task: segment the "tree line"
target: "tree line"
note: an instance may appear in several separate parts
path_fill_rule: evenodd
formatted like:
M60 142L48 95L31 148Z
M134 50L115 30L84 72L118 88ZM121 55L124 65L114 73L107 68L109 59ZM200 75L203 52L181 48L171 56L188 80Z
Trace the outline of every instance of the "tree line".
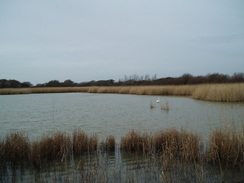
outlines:
M194 76L190 74L184 74L179 77L171 77L159 78L155 75L151 77L149 75L141 76L136 75L126 76L122 79L115 81L112 79L106 80L102 80L94 81L94 80L87 82L76 83L69 79L62 82L56 80L52 80L46 83L40 84L36 84L35 86L29 82L22 82L15 80L0 79L0 88L18 88L41 87L74 87L97 86L119 86L142 85L181 85L194 84L228 83L235 83L244 82L244 73L234 73L232 76L224 74L215 73L211 74L208 74L204 76Z

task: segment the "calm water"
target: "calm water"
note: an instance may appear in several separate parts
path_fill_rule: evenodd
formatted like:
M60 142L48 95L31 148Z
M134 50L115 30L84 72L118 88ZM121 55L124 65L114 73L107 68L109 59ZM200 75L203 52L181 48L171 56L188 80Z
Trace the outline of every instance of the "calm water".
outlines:
M0 141L4 138L11 132L23 132L28 134L30 140L36 140L44 135L60 131L70 133L77 129L85 130L90 135L96 133L102 138L109 135L115 135L117 143L120 143L120 137L126 134L129 130L134 129L142 132L146 131L154 132L166 128L175 128L179 129L183 128L201 134L203 139L208 139L210 131L218 127L223 127L228 124L235 124L236 127L242 127L244 123L244 104L232 103L220 103L200 101L182 97L160 97L161 102L156 104L157 96L124 95L110 94L70 93L66 94L48 94L14 95L0 96ZM77 159L63 162L54 161L39 171L34 169L30 166L13 168L9 167L0 171L0 182L81 182L88 177L90 182L98 182L101 180L113 182L162 182L162 165L161 158L145 157L121 152L117 147L113 154L105 153L95 157L89 156L82 156ZM203 174L205 182L217 182L234 180L237 182L243 179L243 171L231 171L227 170L223 175L219 170L212 167L203 167ZM182 166L179 164L176 171L170 172L170 176L174 178L172 182L198 182L198 176L194 167L190 166ZM169 111L161 110L161 105L167 101L170 106ZM150 102L155 103L156 108L150 110Z
M233 123L240 128L244 123L244 104L236 103L221 103L200 101L189 98L181 97L160 97L161 101L159 105L156 103L157 97L153 96L128 95L110 94L69 93L68 93L66 94L42 94L20 95L12 95L0 96L0 139L3 139L8 133L18 131L27 133L30 139L38 139L44 135L59 131L71 133L76 129L81 129L85 131L89 134L97 133L102 138L108 135L115 135L118 143L121 136L125 135L129 130L133 129L141 131L150 131L154 132L163 128L169 128L174 127L179 129L184 128L198 133L207 138L211 129L228 124ZM169 111L161 110L160 105L166 101L169 103L170 107ZM150 101L156 104L156 108L150 110Z

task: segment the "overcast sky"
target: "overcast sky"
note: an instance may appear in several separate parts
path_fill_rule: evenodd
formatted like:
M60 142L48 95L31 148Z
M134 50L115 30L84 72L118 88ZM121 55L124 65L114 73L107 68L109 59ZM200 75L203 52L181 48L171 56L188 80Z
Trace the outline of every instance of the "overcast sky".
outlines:
M204 75L217 72L231 75L235 72L244 72L244 0L238 0L149 0L20 0L0 0L0 79L15 79L22 82L29 81L34 84L55 80L63 81L69 79L78 82L105 79L118 79L135 74L141 76L147 74L151 76L156 73L158 77L177 76L187 73L194 75Z

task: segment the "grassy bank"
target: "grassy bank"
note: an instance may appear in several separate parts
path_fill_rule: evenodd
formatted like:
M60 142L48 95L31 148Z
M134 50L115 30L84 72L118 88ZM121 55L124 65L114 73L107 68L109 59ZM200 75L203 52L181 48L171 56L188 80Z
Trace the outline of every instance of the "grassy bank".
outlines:
M50 87L36 88L12 89L11 88L5 89L0 89L0 95L21 94L47 93L62 93L77 92L100 93L109 93L126 94L149 95L162 95L183 96L187 96L191 97L195 99L211 101L224 102L244 102L244 83L240 83L236 84L214 84L192 85L177 85L171 86L173 85L165 86L129 86L107 87L56 87L48 88Z
M232 168L244 168L244 128L242 132L237 132L237 130L228 130L218 129L212 132L208 142L204 148L201 139L199 135L185 130L166 129L153 133L144 133L142 134L133 130L130 131L121 138L120 147L119 149L124 152L139 153L149 156L158 154L162 157L165 164L173 159L179 159L180 161L185 163L202 161ZM114 151L116 144L114 136L108 136L105 140L99 141L99 137L96 135L89 136L83 131L75 131L71 136L64 133L56 133L49 136L45 136L38 141L32 142L29 141L26 135L19 133L12 133L0 142L0 161L2 165L6 163L16 164L23 161L28 162L34 167L38 169L45 165L48 161L57 160L62 162L74 156L79 156L85 154L96 154L100 152L110 151Z

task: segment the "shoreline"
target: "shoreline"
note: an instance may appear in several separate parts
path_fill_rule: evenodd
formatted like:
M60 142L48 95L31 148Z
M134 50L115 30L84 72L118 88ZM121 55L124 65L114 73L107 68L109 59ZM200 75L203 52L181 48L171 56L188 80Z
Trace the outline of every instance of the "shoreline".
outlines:
M244 102L244 83L237 83L233 84L211 84L189 85L169 85L137 86L102 86L80 87L50 87L28 88L6 88L0 89L0 95L28 94L54 93L71 93L75 92L88 93L100 93L123 94L148 95L173 96L181 96L190 97L194 99L207 101L222 102Z

